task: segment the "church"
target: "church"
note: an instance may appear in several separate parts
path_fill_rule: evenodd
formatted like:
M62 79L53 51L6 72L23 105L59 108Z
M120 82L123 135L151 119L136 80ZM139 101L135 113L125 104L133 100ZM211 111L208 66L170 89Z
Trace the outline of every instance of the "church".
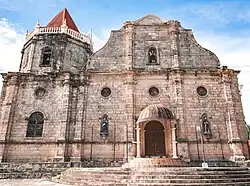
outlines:
M94 53L91 36L81 33L67 10L63 8L45 27L37 23L33 31L26 34L26 40L23 46L19 71L2 73L3 83L0 106L0 162L48 162L79 161L125 162L135 158L147 158L154 157L176 159L187 161L195 161L203 159L219 161L223 160L242 161L249 158L247 142L247 136L237 76L240 72L221 65L219 59L214 53L203 47L196 41L192 30L183 28L178 20L164 21L154 15L148 15L137 20L124 22L120 29L112 31L106 44L99 50Z

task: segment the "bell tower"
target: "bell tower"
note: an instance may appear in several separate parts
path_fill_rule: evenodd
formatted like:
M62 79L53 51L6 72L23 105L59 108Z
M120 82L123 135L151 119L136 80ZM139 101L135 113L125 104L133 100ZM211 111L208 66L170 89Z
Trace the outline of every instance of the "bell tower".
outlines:
M26 41L23 47L22 54L22 58L19 71L27 73L31 72L41 74L48 72L70 72L74 74L78 73L84 67L86 62L88 58L92 53L91 37L80 32L78 28L74 22L67 9L64 9L56 15L47 25L43 27L37 22L36 26L32 32L26 34Z

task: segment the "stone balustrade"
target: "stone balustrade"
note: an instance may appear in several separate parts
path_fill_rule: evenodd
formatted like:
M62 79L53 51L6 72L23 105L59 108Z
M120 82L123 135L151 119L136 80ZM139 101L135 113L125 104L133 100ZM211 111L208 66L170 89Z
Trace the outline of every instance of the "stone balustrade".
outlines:
M66 26L56 27L44 27L36 26L34 30L31 32L26 34L26 41L28 41L35 35L49 33L64 33L74 38L86 43L91 44L91 37L88 35L83 34L75 31L71 29Z

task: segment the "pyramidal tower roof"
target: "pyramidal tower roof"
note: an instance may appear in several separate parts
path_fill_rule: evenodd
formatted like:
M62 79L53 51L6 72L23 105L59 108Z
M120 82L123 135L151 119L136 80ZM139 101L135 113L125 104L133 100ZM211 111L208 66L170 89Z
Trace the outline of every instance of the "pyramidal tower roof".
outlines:
M61 12L60 12L48 23L46 27L59 27L63 25L64 24L66 24L68 28L69 28L76 31L76 32L80 32L73 20L68 11L65 7Z

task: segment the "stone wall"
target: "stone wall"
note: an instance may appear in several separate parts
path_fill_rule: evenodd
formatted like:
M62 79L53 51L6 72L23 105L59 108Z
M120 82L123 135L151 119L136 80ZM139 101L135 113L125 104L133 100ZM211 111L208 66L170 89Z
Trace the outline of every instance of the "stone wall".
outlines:
M131 103L127 102L130 96L124 87L124 81L127 74L105 74L102 73L98 74L91 74L89 80L90 82L87 88L88 95L87 100L86 113L86 124L84 130L84 134L85 144L89 142L92 150L92 154L93 158L109 158L111 159L115 156L120 159L125 156L124 149L127 141L127 137L126 126L131 120L129 119L133 113L132 106L130 111L126 112L127 109L126 106ZM103 138L100 134L101 119L104 114L108 114L109 124L109 134L107 137ZM111 95L107 97L103 97L101 94L101 90L106 87L111 88ZM133 134L131 134L131 130L129 127L128 136L128 140L131 144ZM90 155L84 155L88 157Z
M123 160L136 156L135 132L136 121L143 109L152 104L161 104L170 110L174 116L168 126L167 132L168 150L173 151L171 129L176 127L177 147L177 153L180 158L191 160L201 159L203 152L200 133L196 130L202 125L201 114L206 112L211 128L212 135L207 140L204 136L204 152L207 159L229 159L233 156L239 157L248 155L245 136L244 119L238 87L237 72L224 67L220 70L218 58L211 52L203 48L195 41L191 30L182 28L178 21L172 21L164 22L155 17L147 16L134 22L128 22L119 30L111 32L110 38L106 45L94 54L86 61L91 53L90 47L63 34L46 34L36 35L24 45L22 61L20 72L4 74L4 83L1 97L0 152L5 161L69 161L91 160L110 161ZM35 111L43 112L45 119L42 137L26 137L28 118ZM52 46L52 67L40 67L41 49L45 46ZM106 137L100 135L101 120L104 114L108 114L109 128L109 133ZM149 47L155 47L157 52L157 63L148 65L148 51ZM199 86L205 87L209 93L205 96L199 96L196 91ZM43 88L46 94L38 99L34 92L39 88ZM159 89L159 95L151 96L148 91L152 86ZM111 89L111 95L105 97L100 94L104 87ZM172 155L171 151L168 155Z
M177 37L178 49L180 64L180 68L196 68L194 69L201 68L212 69L217 68L221 65L220 64L218 57L212 52L207 49L200 46L198 42L196 40L191 29L183 29L182 26L179 30L179 33Z
M102 48L92 55L89 61L88 62L88 69L91 71L106 72L121 71L125 69L126 69L125 52L125 35L124 31L112 31L109 39L103 48Z
M85 68L87 60L91 54L90 45L85 43L80 42L76 40L65 34L39 34L41 35L36 35L29 41L24 45L22 62L20 70L22 72L33 72L41 74L47 72L59 72L66 71L74 73L78 73ZM46 46L52 49L51 63L47 66L41 66L42 54L42 50Z

